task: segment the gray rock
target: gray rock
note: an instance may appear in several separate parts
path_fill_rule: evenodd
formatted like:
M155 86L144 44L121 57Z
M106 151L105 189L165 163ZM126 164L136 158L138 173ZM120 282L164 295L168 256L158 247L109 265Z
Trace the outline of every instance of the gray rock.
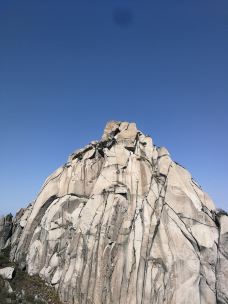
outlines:
M172 160L167 149L154 146L151 138L138 131L134 123L112 121L107 124L101 141L92 143L84 148L76 151L69 157L67 164L54 172L45 182L35 202L26 209L19 212L14 220L13 234L11 238L11 258L22 265L26 264L26 269L30 275L38 274L49 284L55 286L63 302L73 304L93 303L150 304L203 304L228 303L228 216L216 211L214 204L209 197L193 179L187 170Z
M1 269L0 270L0 276L4 279L11 280L13 276L14 271L14 267L5 267Z
M5 287L8 293L11 294L13 293L13 290L10 284L6 279L5 281L4 284L5 282Z
M13 218L12 214L10 214L8 215L0 218L0 250L5 247L7 240L10 238L12 229L12 218Z

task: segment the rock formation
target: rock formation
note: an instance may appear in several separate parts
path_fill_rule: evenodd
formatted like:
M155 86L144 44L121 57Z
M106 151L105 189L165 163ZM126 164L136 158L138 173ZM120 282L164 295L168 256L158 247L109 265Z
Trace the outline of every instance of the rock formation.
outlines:
M20 211L13 220L13 228L11 238L11 260L15 261L31 275L39 274L48 284L55 286L63 303L76 304L114 304L118 303L125 304L201 304L228 303L228 217L225 212L217 211L211 199L192 178L188 171L170 158L169 152L164 148L155 147L151 138L138 131L134 123L112 121L107 124L101 141L91 143L84 148L76 151L70 156L66 164L48 177L36 199L29 207Z
M0 250L4 247L7 241L10 237L12 232L12 220L13 216L10 214L5 217L1 217L0 220Z
M0 276L4 279L11 280L13 276L14 270L14 268L12 267L5 267L1 269L0 270Z

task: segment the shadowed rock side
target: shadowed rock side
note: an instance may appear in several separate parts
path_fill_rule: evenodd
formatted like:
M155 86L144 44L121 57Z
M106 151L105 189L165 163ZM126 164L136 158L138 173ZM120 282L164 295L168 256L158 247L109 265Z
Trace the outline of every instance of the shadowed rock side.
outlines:
M223 212L217 212L211 199L197 184L186 169L172 161L167 149L154 146L151 138L138 131L134 123L114 122L107 123L101 142L93 142L84 148L73 153L66 164L53 173L45 182L35 202L26 209L20 211L14 220L11 242L11 259L20 263L31 275L38 274L46 281L57 289L63 303L86 304L114 303L131 304L141 304L154 303L178 304L197 303L201 304L228 303L228 216Z
M0 220L0 250L4 247L7 241L11 236L12 232L12 226L13 228L12 221L13 216L10 214L5 217L1 217Z

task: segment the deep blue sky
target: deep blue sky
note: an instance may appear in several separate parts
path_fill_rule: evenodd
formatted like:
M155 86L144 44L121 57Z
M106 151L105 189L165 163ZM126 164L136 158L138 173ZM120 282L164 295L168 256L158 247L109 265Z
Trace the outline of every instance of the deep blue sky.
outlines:
M142 131L151 135L155 143L168 148L173 158L190 170L193 176L213 198L217 206L228 209L228 79L228 0L168 0L164 1L144 0L66 0L25 0L0 0L0 184L0 213L14 212L19 208L27 205L36 195L46 177L66 161L67 156L75 149L83 146L92 140L100 138L106 121L113 119L118 120L135 121Z

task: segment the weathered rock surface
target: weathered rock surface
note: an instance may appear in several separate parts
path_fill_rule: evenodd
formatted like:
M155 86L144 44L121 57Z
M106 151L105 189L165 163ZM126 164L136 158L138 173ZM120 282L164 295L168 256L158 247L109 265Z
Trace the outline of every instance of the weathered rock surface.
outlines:
M217 212L212 201L193 179L188 171L172 160L167 149L154 146L152 139L138 131L134 123L118 122L113 121L107 124L101 141L93 142L84 148L76 151L70 156L67 163L47 178L35 202L19 212L14 220L13 233L11 239L11 259L21 264L31 275L38 274L48 283L55 286L63 303L88 304L112 303L133 304L161 303L172 304L186 304L190 303L201 304L228 303L228 217L225 213Z
M14 267L5 267L1 269L0 270L0 276L4 279L11 280L13 276L14 271Z
M0 220L0 249L4 248L8 239L10 238L12 229L12 220L13 216L10 214L5 217L1 217Z

